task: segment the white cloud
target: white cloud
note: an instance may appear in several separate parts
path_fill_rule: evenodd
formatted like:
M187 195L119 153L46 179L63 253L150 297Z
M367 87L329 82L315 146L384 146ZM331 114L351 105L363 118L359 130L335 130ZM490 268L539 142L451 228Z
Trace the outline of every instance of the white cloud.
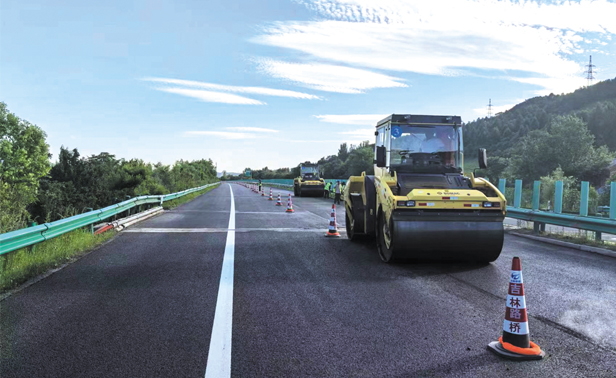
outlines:
M156 88L157 90L194 98L206 102L211 102L233 104L256 105L265 105L265 103L260 101L245 97L227 93L193 89L172 87L170 88Z
M280 131L273 129L262 128L254 127L226 127L227 130L244 131L260 132L271 133L277 133Z
M256 137L256 134L246 133L229 132L219 131L187 131L183 134L186 136L199 135L211 136L215 136L219 137L223 139L230 139L234 140L243 139L251 139Z
M293 98L302 99L320 99L319 96L294 91L260 87L251 87L233 86L216 84L204 82L186 80L165 78L145 78L141 80L179 86L199 88L220 91L242 93L261 95Z
M475 21L545 27L583 32L616 33L616 25L613 21L613 16L616 12L616 3L604 0L562 1L550 4L534 1L454 0L432 0L428 2L419 0L415 1L403 0L300 0L299 2L316 11L331 18L349 21L395 24L406 24L429 19L439 18L449 21Z
M576 62L571 55L586 52L581 46L584 39L580 34L588 32L599 33L599 39L609 40L616 31L616 23L612 20L616 11L616 3L603 0L541 4L531 1L456 0L407 1L397 0L316 0L302 2L331 20L306 22L280 22L272 24L253 40L258 43L296 50L317 59L375 69L436 75L464 75L468 69L497 71L524 72L518 77L527 78L531 73L533 83L543 86L545 92L558 92L560 88L577 88L585 62ZM508 72L510 78L524 83ZM320 81L320 74L310 80Z
M389 115L371 114L353 114L351 115L315 115L316 118L323 122L354 125L365 125L376 126L377 122L383 119Z
M326 64L308 64L292 63L270 60L261 60L259 63L260 69L264 72L274 77L291 81L310 88L323 91L343 93L362 93L366 90L376 88L407 87L406 84L401 83L402 79L360 69Z

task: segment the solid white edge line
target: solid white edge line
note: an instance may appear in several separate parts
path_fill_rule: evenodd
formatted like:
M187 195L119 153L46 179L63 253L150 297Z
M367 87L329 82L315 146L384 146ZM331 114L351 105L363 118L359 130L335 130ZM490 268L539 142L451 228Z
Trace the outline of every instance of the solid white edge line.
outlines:
M231 203L229 223L221 273L219 288L211 337L205 374L205 378L219 378L230 377L231 373L231 354L232 332L233 298L234 262L235 232L235 209L233 192L230 184L228 183L231 195Z

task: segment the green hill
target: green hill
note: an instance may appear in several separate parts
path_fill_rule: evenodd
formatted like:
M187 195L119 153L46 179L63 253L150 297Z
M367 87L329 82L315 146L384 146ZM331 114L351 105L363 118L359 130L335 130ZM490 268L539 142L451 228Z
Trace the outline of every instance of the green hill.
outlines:
M616 151L616 78L587 87L581 88L570 94L545 96L532 98L521 103L509 110L489 118L481 118L466 124L465 129L465 150L474 155L471 151L475 151L481 147L487 148L490 156L511 157L519 148L520 139L531 131L544 129L555 117L565 115L575 115L584 121L595 138L594 142L595 146L605 145L612 151Z

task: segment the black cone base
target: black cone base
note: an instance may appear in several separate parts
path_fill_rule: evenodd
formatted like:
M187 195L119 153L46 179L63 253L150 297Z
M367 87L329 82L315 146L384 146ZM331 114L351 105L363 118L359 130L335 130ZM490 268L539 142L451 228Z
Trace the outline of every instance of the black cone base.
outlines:
M490 351L502 357L517 361L536 360L541 360L545 356L545 352L541 351L540 355L525 355L511 352L503 348L503 347L499 341L495 341L490 343L487 347Z

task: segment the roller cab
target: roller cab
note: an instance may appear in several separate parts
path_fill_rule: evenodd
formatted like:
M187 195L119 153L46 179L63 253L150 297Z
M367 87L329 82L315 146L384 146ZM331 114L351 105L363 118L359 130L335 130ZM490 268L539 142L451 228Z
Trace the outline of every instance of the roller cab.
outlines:
M294 178L294 195L299 197L306 196L323 196L325 184L324 180L320 176L319 164L314 164L304 163L300 165L300 177Z
M391 115L377 124L375 151L375 176L350 176L344 195L347 214L347 234L351 241L365 236L377 238L377 246L381 259L387 262L399 259L440 259L490 262L498 258L502 249L504 235L503 222L506 212L506 201L502 193L485 179L465 176L463 172L462 125L459 116L443 116ZM483 149L479 151L480 167L486 167L486 153Z

